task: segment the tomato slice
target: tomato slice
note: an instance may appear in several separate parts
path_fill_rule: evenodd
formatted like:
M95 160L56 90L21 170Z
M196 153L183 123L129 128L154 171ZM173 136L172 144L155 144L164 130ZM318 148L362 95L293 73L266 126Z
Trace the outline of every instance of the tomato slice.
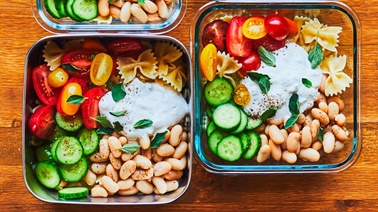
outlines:
M142 47L141 43L138 39L130 38L122 38L111 41L106 47L107 49L109 54L113 56L127 56L135 58L137 58L142 51Z
M47 79L50 72L49 67L45 64L33 68L32 75L33 86L38 98L42 101L43 104L48 105L56 105L59 97L60 91L60 89L52 88L49 84Z
M205 26L205 27L202 34L202 45L205 46L210 43L212 43L216 46L219 51L225 51L226 49L226 35L228 27L228 22L221 20L214 20Z
M247 57L246 57L238 59L238 63L239 61L242 65L242 66L238 71L243 77L247 76L247 72L254 71L259 69L261 65L261 60L258 54L254 51Z
M71 83L67 83L63 88L58 101L58 111L64 112L61 114L63 115L72 116L76 114L80 107L80 104L75 104L68 102L67 103L68 98L72 96L73 95L82 95L82 90L79 84L74 82L69 82Z
M244 36L250 39L259 39L263 37L268 33L264 25L264 18L262 17L251 17L247 19L242 26L242 32Z
M240 105L241 106L247 106L250 101L250 96L249 92L247 88L244 84L238 84L235 89L233 98L236 104Z
M298 27L296 23L292 20L288 18L284 17L288 23L289 27L289 32L288 37L290 38L294 37L297 33L298 31Z
M45 105L40 107L39 107L31 116L28 122L28 124L29 128L33 135L34 135L42 139L46 139L50 137L54 131L55 127L55 114L56 112L54 106Z
M286 42L286 40L283 40L279 41L273 38L268 34L267 35L260 39L254 40L253 46L253 50L257 52L259 46L263 46L266 50L271 51L277 50L285 46Z
M67 72L70 76L80 76L78 77L88 76L93 58L95 54L95 52L91 50L83 49L77 49L79 50L74 50L65 54L62 58L62 66Z
M289 32L289 25L288 23L284 17L278 14L271 14L266 17L264 21L264 24L267 30L269 35L275 39L280 41L285 39L288 36Z
M83 123L86 128L91 129L97 128L101 125L94 119L99 115L99 109L98 107L100 99L104 96L106 92L105 91L102 87L96 87L86 91L88 92L84 95L85 99L84 101L81 105L81 111L82 115Z
M240 57L246 57L250 55L252 51L252 40L245 37L242 32L242 26L246 19L245 17L237 16L236 16L231 19L227 32L226 37L227 50L231 56Z
M83 42L82 48L85 49L94 51L99 52L107 52L107 51L106 47L102 44L100 40L96 39L88 39Z
M74 82L79 84L82 90L82 94L85 94L88 90L88 83L90 82L86 82L90 80L86 78L75 77L71 77L67 82L67 83Z
M213 81L216 76L217 62L218 61L217 54L217 49L215 45L211 43L208 43L202 51L200 55L200 65L202 72L207 80L209 81Z
M113 70L113 61L112 57L105 53L101 53L97 54L92 62L92 64L90 70L90 78L93 84L100 86L104 85L108 80Z

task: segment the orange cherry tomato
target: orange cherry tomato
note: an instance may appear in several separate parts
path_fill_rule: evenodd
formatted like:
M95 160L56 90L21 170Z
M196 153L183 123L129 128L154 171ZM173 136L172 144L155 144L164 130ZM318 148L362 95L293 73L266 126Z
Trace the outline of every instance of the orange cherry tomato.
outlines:
M237 85L234 91L234 94L233 99L235 102L237 104L241 106L247 106L250 101L250 94L247 88L244 84L240 84L238 85Z
M59 67L48 74L47 81L50 86L54 88L58 88L63 86L67 83L69 76L65 70Z
M251 17L244 22L242 26L242 34L246 37L250 39L255 39L253 40L259 39L263 37L268 33L264 25L264 18L259 16L253 16L255 17Z
M296 23L292 20L288 18L284 17L287 21L289 25L289 32L288 37L290 38L294 37L297 33L298 31L298 27Z
M67 102L68 98L72 96L73 95L82 95L82 91L81 87L78 83L74 82L70 82L65 85L62 90L59 98L58 103L60 107L59 109L66 115L71 116L76 114L79 109L80 105L81 104L75 104Z
M95 51L98 52L107 52L107 50L105 46L101 43L102 42L96 39L88 39L83 42L82 48L89 50Z
M202 51L200 55L200 67L205 77L208 81L213 81L216 76L217 62L218 61L217 54L217 49L215 45L211 43L208 43Z
M90 70L90 78L93 84L100 86L104 85L108 80L112 72L113 68L113 60L111 56L105 53L98 53L94 58L91 65Z

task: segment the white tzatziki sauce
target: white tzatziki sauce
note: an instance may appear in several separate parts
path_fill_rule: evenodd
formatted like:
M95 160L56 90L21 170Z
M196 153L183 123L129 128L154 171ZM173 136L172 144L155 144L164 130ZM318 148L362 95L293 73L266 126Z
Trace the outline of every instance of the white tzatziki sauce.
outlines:
M279 119L284 118L285 120L291 116L289 109L289 100L293 93L297 93L300 106L300 112L302 113L307 109L312 107L319 94L318 89L321 83L322 73L321 69L318 67L312 70L310 61L308 59L308 53L300 46L294 43L288 43L286 46L276 51L272 52L276 59L276 67L267 66L263 62L260 68L256 72L266 75L270 77L271 86L268 95L262 93L257 82L252 81L248 76L240 82L248 88L250 94L251 100L248 105L246 105L244 109L250 116L254 117L262 115L267 110L276 106L278 107L274 119ZM303 78L308 79L313 85L309 88L302 83Z
M171 126L181 121L188 112L188 104L181 94L174 90L166 86L163 86L157 83L144 83L136 78L125 87L126 95L124 98L117 102L113 100L111 91L107 92L101 99L99 103L99 110L101 115L107 118L112 123L119 122L122 126L127 138L134 140L139 138L143 138L164 132ZM134 124L143 119L147 119L152 121L152 125L149 127L141 129L135 129ZM118 117L109 113L112 112L118 112L121 111L126 111L123 115Z

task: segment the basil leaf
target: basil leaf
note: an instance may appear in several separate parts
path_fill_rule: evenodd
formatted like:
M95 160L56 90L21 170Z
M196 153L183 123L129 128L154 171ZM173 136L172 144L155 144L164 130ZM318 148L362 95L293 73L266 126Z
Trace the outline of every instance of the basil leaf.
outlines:
M260 117L263 121L265 121L269 118L274 116L276 114L277 108L271 108L269 109L263 113Z
M138 0L138 4L143 5L145 4L145 0Z
M71 95L67 100L66 102L68 103L77 104L77 105L83 103L83 102L85 99L85 97L81 95Z
M263 47L264 46L259 46L258 51L258 55L259 53L260 58L265 64L269 66L276 67L276 59L274 55Z
M261 78L265 76L269 78L269 79L271 78L267 75L261 74L262 73L252 72L247 72L248 76L250 77L252 81L254 81L258 82Z
M132 154L133 153L139 149L140 147L140 145L133 143L128 143L124 145L120 148L121 151Z
M323 53L319 44L318 45L317 41L310 51L308 57L308 59L311 63L311 68L314 69L322 62L323 58Z
M101 135L110 135L114 130L111 128L106 128L102 126L100 126L96 131L97 134L99 135L103 134Z
M100 123L103 127L108 128L113 128L112 124L104 117L102 116L97 116L95 119L96 121Z
M143 119L138 121L134 124L134 128L137 129L143 129L151 126L154 123L151 120L147 119Z
M114 125L114 130L118 132L121 132L123 130L123 126L122 126L118 121L113 123Z
M112 97L115 102L117 102L124 98L126 96L126 92L124 87L122 83L117 83L119 84L115 84L112 88Z
M302 84L308 88L311 88L312 86L312 82L309 80L305 78L302 78Z
M299 113L300 108L299 105L298 94L294 93L290 98L289 103L289 110L293 115L295 114L299 114L300 112Z
M125 111L117 111L115 112L108 112L112 115L118 117L123 115L127 112Z
M72 63L65 63L61 65L63 66L62 67L66 70L71 73L76 73L79 69L71 64Z
M155 148L159 147L161 143L165 138L165 137L168 132L169 131L166 131L162 133L157 133L153 139L151 141L150 146L151 148Z
M261 90L264 94L267 94L270 89L271 82L270 82L268 77L265 76L261 78L258 83Z
M284 125L285 129L292 127L293 125L294 127L294 125L298 119L299 115L300 114L293 114L285 123L285 127Z
M324 130L324 129L319 126L318 128L317 139L322 142L323 142Z

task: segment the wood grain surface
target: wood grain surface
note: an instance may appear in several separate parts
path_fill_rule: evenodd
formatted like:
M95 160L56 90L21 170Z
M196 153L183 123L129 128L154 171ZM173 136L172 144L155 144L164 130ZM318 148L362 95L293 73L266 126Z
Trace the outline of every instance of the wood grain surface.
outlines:
M361 111L362 117L361 122L363 145L363 149L357 162L350 168L340 173L330 174L283 175L254 175L230 176L210 174L203 169L198 162L194 160L192 180L189 188L183 196L176 201L167 205L151 206L97 206L67 205L46 203L35 198L27 189L24 183L22 168L22 137L21 133L24 62L28 50L36 41L51 34L40 27L33 17L30 1L16 0L1 0L0 6L0 136L0 211L64 211L68 210L73 211L174 211L243 211L247 210L274 211L378 211L378 147L377 143L378 115L378 61L378 27L378 0L343 0L354 9L360 19L362 28L361 65ZM189 31L193 16L203 4L209 1L203 0L187 0L188 4L185 17L179 26L167 34L177 38L189 48L190 44Z

